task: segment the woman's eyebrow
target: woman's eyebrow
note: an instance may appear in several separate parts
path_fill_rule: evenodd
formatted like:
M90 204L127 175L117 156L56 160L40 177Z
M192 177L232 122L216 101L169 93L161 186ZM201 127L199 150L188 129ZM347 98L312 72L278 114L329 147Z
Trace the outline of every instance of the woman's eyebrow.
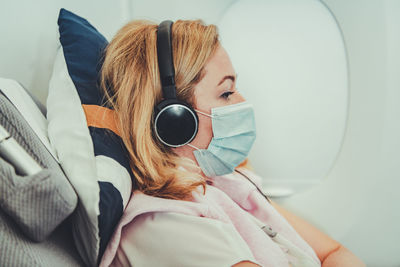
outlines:
M232 80L232 82L235 82L236 78L235 76L231 75L227 75L225 76L224 76L218 84L217 86L221 85L224 81L228 79Z

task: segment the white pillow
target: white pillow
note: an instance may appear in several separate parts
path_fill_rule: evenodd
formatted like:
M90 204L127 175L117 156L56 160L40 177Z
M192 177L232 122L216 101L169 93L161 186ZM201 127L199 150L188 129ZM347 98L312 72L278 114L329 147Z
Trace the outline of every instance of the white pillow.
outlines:
M66 175L75 189L79 198L79 202L73 223L73 230L75 243L85 263L92 266L97 264L100 251L100 240L103 232L99 228L102 219L109 220L108 216L101 217L100 204L103 196L104 202L111 201L111 205L117 200L118 196L114 197L115 190L110 194L105 190L101 191L101 182L109 187L113 187L120 193L121 203L124 210L129 199L132 189L131 177L127 170L116 161L103 155L95 156L93 142L86 121L86 117L78 94L74 84L69 75L63 51L60 47L57 54L49 87L47 103L48 134L51 143L58 155L59 161ZM112 235L115 225L106 224L107 239ZM114 222L118 222L120 218L112 218ZM116 212L109 210L114 207L108 207L108 212ZM122 216L122 210L118 215Z

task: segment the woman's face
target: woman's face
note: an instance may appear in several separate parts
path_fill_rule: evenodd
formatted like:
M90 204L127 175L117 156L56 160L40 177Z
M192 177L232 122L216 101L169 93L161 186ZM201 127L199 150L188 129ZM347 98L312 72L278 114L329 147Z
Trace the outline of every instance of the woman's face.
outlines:
M213 55L205 66L205 74L199 83L194 87L194 108L199 111L210 114L212 108L235 104L245 100L236 89L236 74L229 57L223 46L219 46ZM206 149L211 141L213 135L211 118L198 112L199 124L198 132L196 136L190 144L201 149ZM195 160L193 153L194 149L186 145L175 149L176 153L181 156L185 156Z

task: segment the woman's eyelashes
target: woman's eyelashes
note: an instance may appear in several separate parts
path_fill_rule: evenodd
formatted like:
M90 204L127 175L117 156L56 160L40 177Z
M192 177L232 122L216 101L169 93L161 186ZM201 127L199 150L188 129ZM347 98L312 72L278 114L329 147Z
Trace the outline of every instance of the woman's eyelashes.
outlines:
M229 99L229 96L235 93L232 91L226 91L228 92L224 92L220 97L224 99Z

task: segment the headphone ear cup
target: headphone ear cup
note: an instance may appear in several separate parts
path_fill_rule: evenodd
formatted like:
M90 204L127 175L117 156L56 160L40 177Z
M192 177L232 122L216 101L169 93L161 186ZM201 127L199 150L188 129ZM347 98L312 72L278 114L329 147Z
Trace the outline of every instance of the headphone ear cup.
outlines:
M175 100L166 100L157 105L156 110L154 124L154 128L157 138L164 144L171 147L177 147L185 145L194 139L198 130L198 118L195 111L185 103Z

